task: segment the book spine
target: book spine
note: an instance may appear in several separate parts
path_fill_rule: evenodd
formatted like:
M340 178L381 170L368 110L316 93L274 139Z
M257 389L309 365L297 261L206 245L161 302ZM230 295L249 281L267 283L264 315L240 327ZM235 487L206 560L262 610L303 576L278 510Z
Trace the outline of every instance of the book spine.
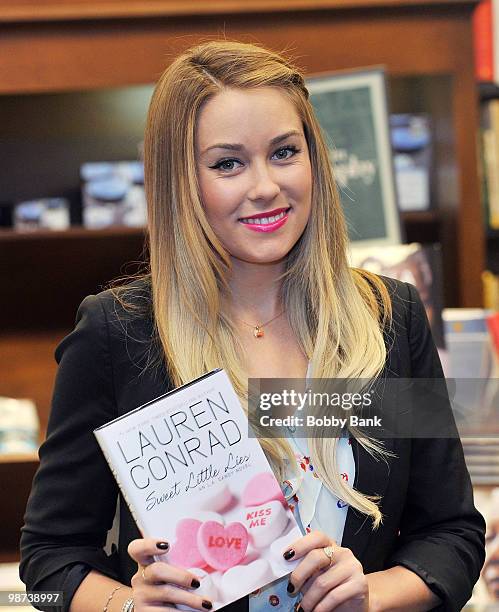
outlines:
M484 308L490 310L499 310L499 277L487 270L482 272L483 294L484 304Z
M482 0L475 10L473 17L474 47L475 53L475 70L476 78L481 81L494 81L494 62L495 64L493 37L493 13L492 0Z
M497 359L499 359L499 313L495 313L487 318L487 324L492 341L493 346L495 350L495 354Z
M128 494L119 473L115 470L113 462L108 452L106 441L104 436L99 432L94 432L105 458L125 500L134 519L142 535L147 535L146 528L137 512L135 504Z
M493 129L484 130L484 151L485 167L487 178L488 204L489 214L489 226L494 229L499 227L499 175L497 147L497 140Z

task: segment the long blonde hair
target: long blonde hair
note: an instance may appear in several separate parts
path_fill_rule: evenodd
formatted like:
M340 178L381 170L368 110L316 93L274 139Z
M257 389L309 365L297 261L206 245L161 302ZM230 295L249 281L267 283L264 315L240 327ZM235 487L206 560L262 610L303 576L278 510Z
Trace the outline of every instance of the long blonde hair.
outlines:
M373 378L379 375L387 357L382 331L391 317L390 297L382 281L376 276L348 268L346 227L324 138L309 101L302 73L281 55L255 45L222 40L203 43L184 52L163 73L155 89L149 110L144 143L145 183L148 211L151 280L154 318L168 373L175 385L180 385L211 369L223 366L243 402L247 399L247 377L241 357L243 353L232 320L220 306L231 268L230 257L211 228L204 212L197 180L195 153L195 127L201 105L225 88L276 87L291 100L302 121L308 146L313 176L311 217L303 234L289 255L282 281L281 298L291 326L304 353L312 361L314 378ZM308 441L316 472L329 489L356 509L372 517L375 527L381 522L381 514L375 499L367 497L344 483L336 467L336 438L313 438ZM287 440L260 438L265 452L281 477L288 460L294 468L294 458ZM384 455L382 444L359 436L359 443L379 459Z

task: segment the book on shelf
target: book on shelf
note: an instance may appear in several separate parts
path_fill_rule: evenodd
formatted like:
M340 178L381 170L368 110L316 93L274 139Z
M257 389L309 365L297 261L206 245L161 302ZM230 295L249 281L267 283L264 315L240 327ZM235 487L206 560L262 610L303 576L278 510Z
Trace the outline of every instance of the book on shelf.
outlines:
M480 134L481 136L479 162L480 166L479 171L482 181L482 197L484 209L486 225L492 229L499 229L499 100L491 100L486 102L482 105Z
M431 124L429 114L407 114L390 114L390 130L399 208L403 211L422 211L431 209L431 176L433 152Z
M482 272L483 296L483 300L484 308L490 310L499 311L499 276L487 270Z
M411 283L416 287L423 303L428 317L435 342L443 358L445 358L445 347L442 318L442 305L443 301L441 251L440 244L422 246L418 243L391 245L382 249L370 247L358 247L353 243L350 254L350 261L353 266L392 278Z
M144 188L144 176L143 161L123 161L119 162L88 162L81 165L80 172L82 183L82 211L83 225L88 228L95 229L116 226L140 227L146 225L146 204Z
M497 54L498 52L494 33L498 29L495 27L497 6L497 0L481 0L474 11L473 18L473 28L475 68L475 73L477 80L488 82L496 82L498 78Z
M199 576L201 587L195 591L212 600L213 609L218 609L291 572L296 562L284 561L282 554L301 534L258 440L250 432L247 416L224 370L215 370L152 401L96 429L94 433L143 536L165 540L170 543L169 552L156 558L187 569Z
M378 66L351 70L311 75L306 81L311 103L325 136L342 206L346 217L350 240L362 246L383 246L401 243L400 217L397 203L390 134L385 71Z

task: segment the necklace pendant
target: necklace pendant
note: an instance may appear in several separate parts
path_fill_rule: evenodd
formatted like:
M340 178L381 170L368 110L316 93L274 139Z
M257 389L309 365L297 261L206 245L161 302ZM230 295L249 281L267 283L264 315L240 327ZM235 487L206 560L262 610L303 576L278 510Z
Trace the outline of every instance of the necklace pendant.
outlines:
M253 333L254 337L256 338L260 338L264 337L264 333L263 329L258 326L255 326Z

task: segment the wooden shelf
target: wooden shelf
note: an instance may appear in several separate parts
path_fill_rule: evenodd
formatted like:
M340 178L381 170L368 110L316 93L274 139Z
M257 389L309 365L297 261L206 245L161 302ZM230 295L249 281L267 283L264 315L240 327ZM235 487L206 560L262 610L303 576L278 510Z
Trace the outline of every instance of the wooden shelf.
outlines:
M101 240L128 238L137 238L143 241L147 235L146 228L138 227L112 227L100 229L90 229L78 226L74 226L66 230L45 230L43 229L30 231L10 229L0 229L0 242L14 242L18 241L31 242L41 241L45 244L52 241L65 240Z
M0 277L5 286L9 286L9 300L0 300L0 317L3 333L19 330L49 330L68 329L72 327L78 306L86 295L97 293L107 287L112 279L137 272L144 267L145 231L139 228L113 228L105 230L89 230L82 228L75 228L70 230L58 232L16 232L5 230L0 233ZM36 304L36 317L32 314Z
M35 452L32 453L0 454L0 463L16 464L21 463L38 463L39 461L38 454Z
M465 4L468 0L406 0L402 3L398 0L246 0L242 2L238 0L175 0L105 0L99 1L63 0L18 0L14 3L10 0L0 0L0 22L33 22L108 19L132 19L154 17L190 16L207 15L262 13L292 11L321 11L342 8L378 8L404 5L408 6Z

